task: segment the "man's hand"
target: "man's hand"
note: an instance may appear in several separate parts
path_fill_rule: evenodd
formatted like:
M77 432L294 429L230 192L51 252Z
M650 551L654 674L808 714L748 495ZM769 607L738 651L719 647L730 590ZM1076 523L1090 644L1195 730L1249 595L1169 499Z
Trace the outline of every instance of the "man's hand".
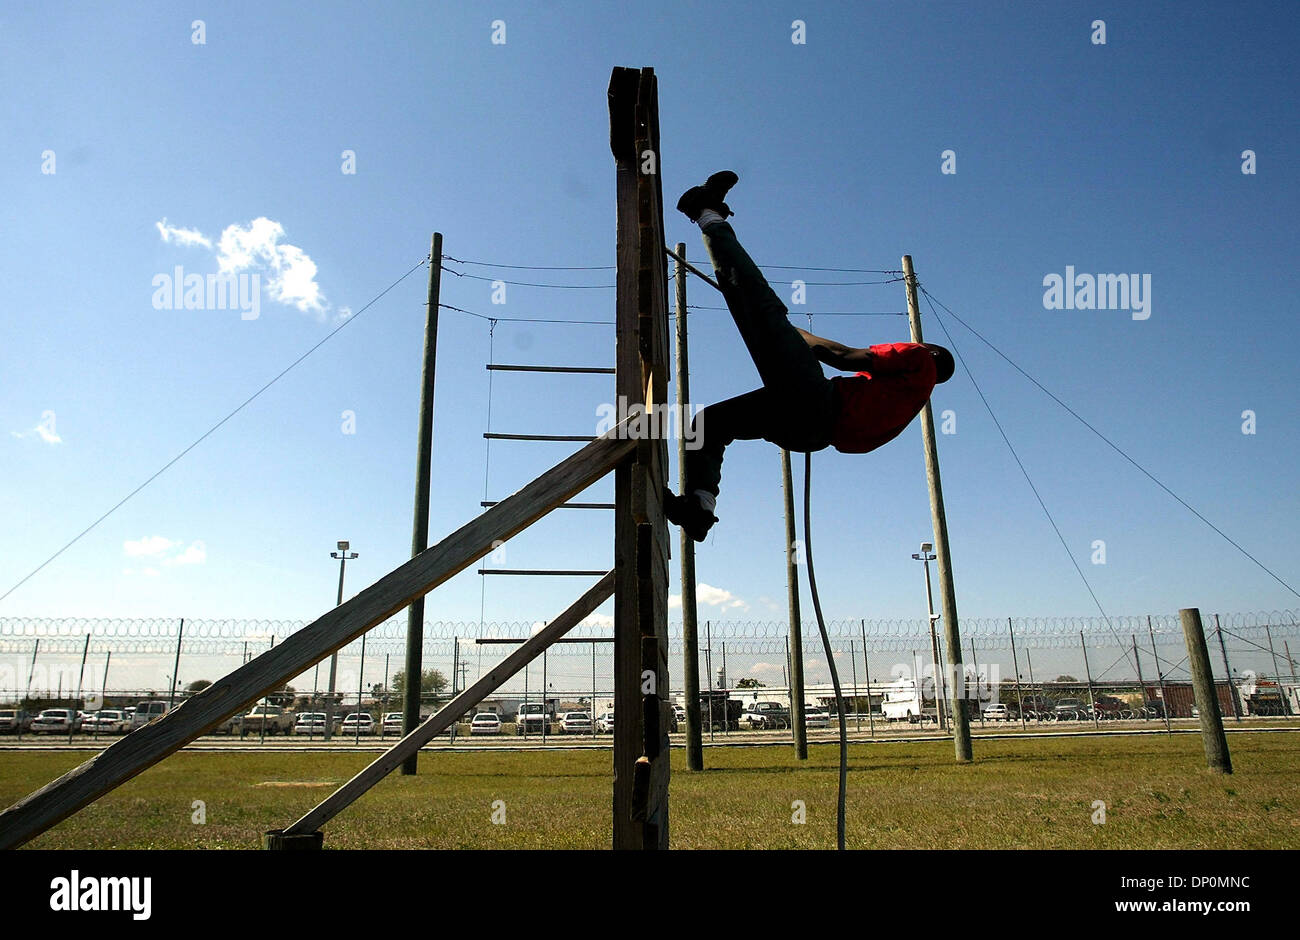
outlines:
M871 371L876 359L870 349L849 347L832 340L820 337L796 327L797 331L809 346L818 360L838 370L848 372Z

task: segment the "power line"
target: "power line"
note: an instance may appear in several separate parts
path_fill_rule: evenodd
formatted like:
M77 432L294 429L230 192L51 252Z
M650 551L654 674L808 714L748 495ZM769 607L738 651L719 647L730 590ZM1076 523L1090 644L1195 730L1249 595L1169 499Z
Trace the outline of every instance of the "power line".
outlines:
M518 270L544 270L567 271L598 270L616 270L616 265L578 266L555 266L523 265L460 259L444 255L444 260L461 264ZM895 269L870 269L835 267L823 267L767 264L757 266L761 269L768 268L783 270L815 271L819 272L895 275L902 275L903 271Z
M859 311L821 312L789 311L788 315L856 317L883 316L907 316L906 311ZM688 304L686 309L721 311L730 310L725 306L719 306Z
M1119 636L1085 574L1079 565L1033 481L979 385L956 346L950 333L930 301L929 294L924 292L936 320L948 339L952 351L970 379L1027 482L1030 488L1066 552L1073 566L1083 582L1093 601L1117 642L1121 642Z
M932 303L936 303L1033 384L1046 394L1160 488L1258 566L1262 570L1293 594L1300 598L1300 593L1248 551L1211 522L1203 515L1143 467L1133 458L1007 356L948 307L921 286L921 290Z
M500 322L547 323L591 325L614 325L614 321L578 320L570 319L490 316L468 310L448 304L440 303L439 307L472 316L494 324Z
M0 597L0 602L5 599L146 487L261 395L319 348L352 322L416 270L430 261L427 256L355 312L271 379L154 473L14 585Z

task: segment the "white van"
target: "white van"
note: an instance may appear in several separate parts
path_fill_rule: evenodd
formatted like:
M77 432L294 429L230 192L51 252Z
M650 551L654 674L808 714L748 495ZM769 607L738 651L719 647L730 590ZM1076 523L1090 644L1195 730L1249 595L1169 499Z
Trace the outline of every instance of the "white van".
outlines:
M131 726L132 730L143 726L167 713L170 707L168 702L159 700L146 700L138 702L131 717Z

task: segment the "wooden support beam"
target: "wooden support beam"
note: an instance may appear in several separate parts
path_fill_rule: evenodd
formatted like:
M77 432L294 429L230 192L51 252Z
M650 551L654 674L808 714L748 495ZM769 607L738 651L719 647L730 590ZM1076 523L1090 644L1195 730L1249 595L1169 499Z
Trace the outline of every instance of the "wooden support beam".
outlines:
M303 835L314 832L399 766L407 758L447 729L471 708L479 703L591 613L613 594L616 573L610 571L571 606L494 668L283 832L286 836Z
M621 424L567 458L500 503L279 644L192 697L159 720L134 731L84 763L0 813L0 850L17 847L184 746L211 728L347 644L489 553L496 541L509 539L563 502L580 493L635 452L637 441L619 438L626 428Z
M661 438L639 440L634 459L615 472L615 560L618 577L615 611L615 713L621 716L616 724L614 746L613 843L615 848L660 849L668 848L668 753L667 584L668 534L662 510L662 493L667 477L667 442ZM616 160L617 209L616 280L617 370L616 391L630 412L640 405L653 417L655 408L667 405L668 305L664 246L656 79L652 69L615 69L609 87L611 148Z
M573 502L567 502L553 508L560 509L591 509L612 510L616 508L615 503ZM497 505L499 501L481 501L480 505L485 508Z

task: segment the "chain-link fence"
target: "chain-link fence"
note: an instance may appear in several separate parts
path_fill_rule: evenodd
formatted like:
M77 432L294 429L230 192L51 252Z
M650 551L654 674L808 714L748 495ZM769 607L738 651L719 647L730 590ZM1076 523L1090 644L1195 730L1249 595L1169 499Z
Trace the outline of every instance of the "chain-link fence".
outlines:
M976 723L1008 728L1074 722L1162 721L1193 717L1194 706L1181 623L1176 614L1128 617L967 619L960 622L962 670L949 669L942 634L924 620L837 620L826 625L853 731L874 734L950 720L945 700L957 693ZM0 731L99 740L138 726L305 627L295 621L0 618ZM377 744L400 737L407 621L403 615L385 622L214 731L207 741L267 743L338 741ZM538 743L610 740L613 720L612 626L604 622L581 624L478 706L448 737ZM798 651L785 621L703 621L698 628L699 674L709 736L750 733L789 734L792 676ZM1300 716L1300 682L1289 642L1300 637L1300 619L1293 610L1267 613L1204 615L1205 629L1224 716L1241 719ZM539 622L429 622L424 625L421 713L428 716L492 668L543 625ZM801 657L810 733L835 726L835 698L817 625L804 623ZM682 625L670 624L670 698L682 706ZM40 722L41 712L64 709L64 723Z

